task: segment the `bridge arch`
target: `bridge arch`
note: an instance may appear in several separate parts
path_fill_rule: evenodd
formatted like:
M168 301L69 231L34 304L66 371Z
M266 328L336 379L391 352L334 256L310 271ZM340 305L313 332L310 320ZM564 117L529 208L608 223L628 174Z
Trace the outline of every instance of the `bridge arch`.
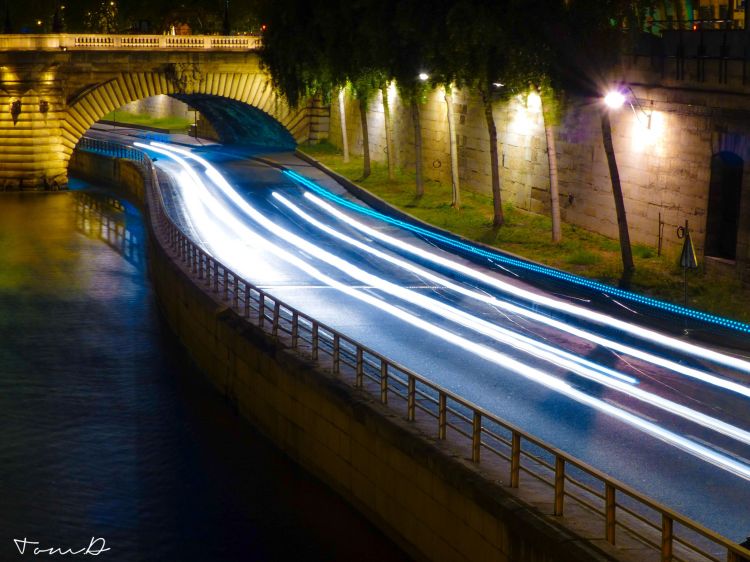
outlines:
M293 149L296 143L309 138L309 107L290 108L283 99L276 95L266 75L261 73L251 74L247 73L215 72L200 74L176 70L168 67L163 72L122 73L104 83L85 89L70 101L61 124L64 160L66 165L79 140L94 123L109 113L131 102L157 95L170 95L196 108L210 122L223 142L253 145L269 149Z

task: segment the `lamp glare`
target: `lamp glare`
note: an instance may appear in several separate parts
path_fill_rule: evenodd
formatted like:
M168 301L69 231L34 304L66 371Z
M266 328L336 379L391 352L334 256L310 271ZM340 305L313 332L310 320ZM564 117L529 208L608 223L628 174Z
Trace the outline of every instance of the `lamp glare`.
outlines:
M619 109L626 102L625 97L620 91L612 90L605 96L604 101L607 106L612 109Z

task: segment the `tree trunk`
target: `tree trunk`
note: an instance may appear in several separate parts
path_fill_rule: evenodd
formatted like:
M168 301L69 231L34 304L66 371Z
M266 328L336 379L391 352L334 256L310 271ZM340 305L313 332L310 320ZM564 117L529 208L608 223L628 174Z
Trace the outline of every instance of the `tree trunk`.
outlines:
M457 209L460 209L460 189L458 163L457 147L454 116L452 98L449 87L446 87L445 100L447 107L447 113L449 140L451 164L452 194L452 206Z
M614 151L609 113L607 110L601 110L601 125L603 142L609 168L619 233L619 238L623 264L623 276L621 284L627 287L635 269L629 237L629 233L623 195Z
M672 4L675 18L677 21L677 29L685 29L685 24L684 22L685 18L685 14L683 8L683 4L682 0L672 0Z
M338 95L340 119L342 138L342 146L344 162L348 163L350 160L346 122L345 103L344 97L345 95L345 89L341 88Z
M370 151L369 142L369 132L367 122L367 108L368 104L366 99L363 97L359 97L359 103L362 131L363 153L363 170L362 179L368 178L371 173Z
M560 242L562 238L561 229L561 223L559 199L558 166L557 167L556 145L553 126L549 123L544 110L543 100L542 103L542 115L546 137L549 169L550 193L551 214L552 228L552 241L556 243Z
M423 164L422 145L422 136L420 115L419 106L417 101L414 97L411 101L411 112L414 131L415 168L416 182L416 194L419 198L424 195Z
M395 180L395 152L393 144L392 124L388 96L388 90L387 86L383 86L381 89L384 117L386 140L387 165L388 169L388 179L391 181Z
M500 183L498 157L498 146L496 125L494 119L491 97L487 92L482 92L482 96L487 127L489 135L490 149L490 162L492 185L493 207L493 227L497 228L503 225L504 221Z

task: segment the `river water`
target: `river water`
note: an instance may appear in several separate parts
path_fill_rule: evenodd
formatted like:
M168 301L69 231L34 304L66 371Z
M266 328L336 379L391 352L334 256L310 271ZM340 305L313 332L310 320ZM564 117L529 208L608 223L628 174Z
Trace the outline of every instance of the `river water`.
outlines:
M246 422L238 418L188 361L160 319L147 275L143 220L137 209L104 190L73 180L73 191L51 194L0 194L0 560L33 558L33 548L107 549L99 559L120 561L359 560L406 560L398 548L337 496L281 454Z

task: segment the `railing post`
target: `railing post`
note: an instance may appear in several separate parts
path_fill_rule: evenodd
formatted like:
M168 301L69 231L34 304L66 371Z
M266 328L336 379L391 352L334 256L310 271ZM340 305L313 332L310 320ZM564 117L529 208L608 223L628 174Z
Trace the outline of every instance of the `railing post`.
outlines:
M518 488L520 480L521 449L521 434L513 430L511 438L511 453L510 486L513 488Z
M292 347L297 349L298 343L299 335L298 337L299 321L299 315L296 309L292 312L292 328L291 332L292 342Z
M673 520L667 515L662 513L661 562L671 562L673 558Z
M250 311L250 289L249 285L246 281L243 282L244 290L244 317L249 319Z
M565 474L565 459L557 454L555 461L555 485L554 508L554 516L562 516L564 508L564 496Z
M233 282L234 280L233 287L233 295L232 302L233 308L238 308L239 298L239 280L238 276L234 273Z
M313 321L312 326L312 359L317 361L319 354L319 326L317 322Z
M204 252L200 249L198 255L199 259L198 274L198 279L201 280L203 279L203 270L204 270L203 266Z
M264 325L265 315L265 295L261 292L259 295L258 319L258 326L262 329Z
M338 333L334 333L333 338L333 350L332 354L333 368L333 372L337 375L340 371L340 337Z
M442 440L446 439L447 429L447 397L445 393L439 390L438 403L438 438Z
M385 358L381 358L380 375L380 398L382 404L387 404L388 400L388 364Z
M478 411L474 411L472 423L472 461L476 463L480 462L481 446L481 415Z
M213 262L213 272L214 288L214 292L218 294L219 286L219 274L218 276L219 266L218 261L214 259Z
M224 290L223 297L224 301L228 301L229 293L229 270L225 267L223 268L224 278Z
M211 257L207 255L206 258L206 286L210 289L212 283L212 279L213 267L212 265L214 261Z
M356 364L355 383L355 387L359 388L363 387L364 370L364 366L363 349L358 346L356 350Z
M408 375L407 402L407 421L415 421L416 399L416 379L412 374Z
M273 312L272 333L273 336L276 337L278 336L280 317L280 302L276 299L274 306Z
M616 529L616 494L615 487L607 482L605 485L605 528L606 540L611 544L615 545Z

